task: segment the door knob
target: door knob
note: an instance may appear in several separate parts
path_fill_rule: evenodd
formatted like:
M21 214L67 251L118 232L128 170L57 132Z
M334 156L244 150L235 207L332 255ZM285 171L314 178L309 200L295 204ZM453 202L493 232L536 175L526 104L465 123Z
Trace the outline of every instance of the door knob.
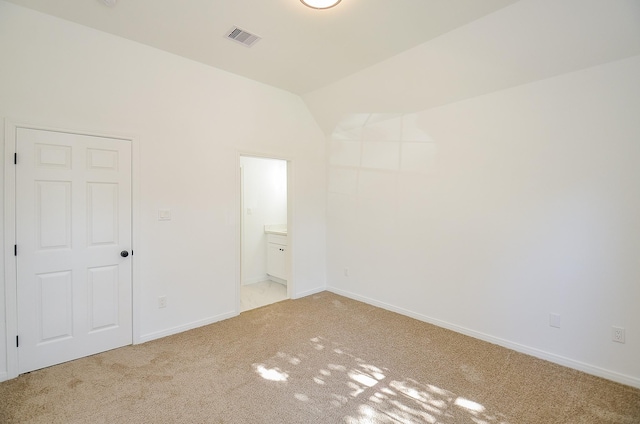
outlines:
M129 252L125 250L121 251L120 255L124 258L126 258L129 254Z

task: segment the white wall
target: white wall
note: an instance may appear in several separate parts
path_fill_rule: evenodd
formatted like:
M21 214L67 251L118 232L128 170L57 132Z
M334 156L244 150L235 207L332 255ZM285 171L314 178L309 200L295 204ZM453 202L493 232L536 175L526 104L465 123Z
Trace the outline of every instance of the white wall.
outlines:
M331 290L602 376L640 387L640 260L640 118L640 56L622 60L404 116L356 114L336 129L329 147L328 247L328 282ZM626 327L626 345L611 342L612 325ZM561 329L549 327L548 313L561 313Z
M251 284L267 279L267 244L264 225L283 225L286 229L287 221L287 161L243 156L240 161L243 168L243 200L244 208L242 212L244 221L242 251L242 284Z
M236 312L236 288L239 283L239 151L291 159L293 172L293 268L296 297L325 288L325 192L324 137L300 98L289 93L144 46L0 1L0 117L65 128L134 136L140 147L140 159L134 170L140 189L138 243L135 247L134 283L141 288L141 303L136 306L141 320L140 335L145 340L226 317ZM0 376L6 369L4 311L0 311ZM158 208L172 209L173 221L158 222ZM157 297L167 295L168 308L158 309Z

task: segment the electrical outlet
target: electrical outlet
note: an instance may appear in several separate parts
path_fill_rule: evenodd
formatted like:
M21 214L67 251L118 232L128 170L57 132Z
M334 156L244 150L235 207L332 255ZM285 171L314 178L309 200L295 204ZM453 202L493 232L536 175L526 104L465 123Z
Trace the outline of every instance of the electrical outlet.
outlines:
M561 318L560 314L550 313L549 316L549 325L552 327L556 328L560 328L561 326Z
M625 343L625 329L621 327L617 327L613 326L612 329L612 341L620 343Z
M167 304L167 300L166 296L159 296L158 299L158 308L166 308Z

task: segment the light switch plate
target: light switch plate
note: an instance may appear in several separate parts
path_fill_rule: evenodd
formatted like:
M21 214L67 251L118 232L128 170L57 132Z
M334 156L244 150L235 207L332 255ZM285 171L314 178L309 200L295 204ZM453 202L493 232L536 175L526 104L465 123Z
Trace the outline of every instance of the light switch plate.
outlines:
M167 221L172 219L171 210L167 209L159 209L158 212L158 220L161 221Z

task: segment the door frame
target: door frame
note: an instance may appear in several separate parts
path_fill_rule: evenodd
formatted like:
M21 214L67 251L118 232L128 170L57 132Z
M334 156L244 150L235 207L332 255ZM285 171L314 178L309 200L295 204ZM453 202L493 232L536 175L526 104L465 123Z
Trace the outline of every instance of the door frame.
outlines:
M7 374L6 379L16 378L19 374L18 367L19 352L15 342L18 331L17 282L17 263L13 247L16 243L16 169L14 165L14 155L17 145L17 128L31 129L107 138L131 142L132 165L131 176L132 200L132 244L131 249L136 253L132 257L132 344L140 343L140 335L141 319L138 306L141 300L141 292L138 261L134 259L142 253L138 252L140 220L140 192L139 179L140 149L136 137L110 132L104 132L89 130L77 130L45 125L31 124L13 120L5 119L4 132L4 217L3 221L4 237L4 257L5 317Z
M285 161L287 169L287 233L288 237L287 246L287 273L288 277L287 284L287 299L293 299L295 295L295 243L293 235L295 234L294 219L294 168L295 163L294 158L282 155L251 151L237 151L236 160L236 212L235 216L238 217L236 235L236 259L235 304L236 314L240 314L241 310L242 261L242 242L244 234L243 212L243 178L241 166L241 157L250 157L262 159L273 159Z

